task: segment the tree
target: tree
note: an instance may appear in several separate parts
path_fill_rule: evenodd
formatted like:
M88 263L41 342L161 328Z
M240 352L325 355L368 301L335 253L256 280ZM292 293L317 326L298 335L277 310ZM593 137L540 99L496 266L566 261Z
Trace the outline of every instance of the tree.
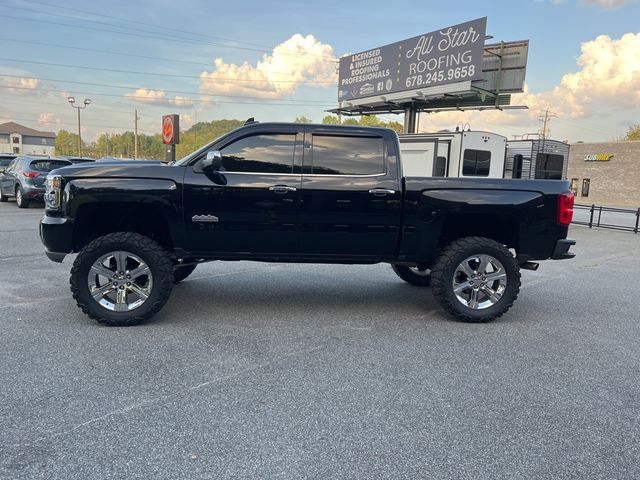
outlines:
M322 123L324 124L328 124L335 125L340 124L339 118L337 116L331 115L327 115L322 119Z
M636 141L640 140L640 124L636 124L631 126L630 126L624 140L629 141Z
M314 122L310 119L304 116L300 116L295 118L295 123L312 123Z
M60 130L57 135L55 142L55 154L65 156L73 156L78 154L78 135L74 133L69 132L65 130ZM82 141L82 149L85 153L86 144Z
M402 133L404 129L404 128L403 124L393 121L389 121L385 126L392 129L398 133Z
M359 125L364 126L376 127L385 126L385 123L378 119L378 117L374 115L364 115L366 116L361 116L359 121Z

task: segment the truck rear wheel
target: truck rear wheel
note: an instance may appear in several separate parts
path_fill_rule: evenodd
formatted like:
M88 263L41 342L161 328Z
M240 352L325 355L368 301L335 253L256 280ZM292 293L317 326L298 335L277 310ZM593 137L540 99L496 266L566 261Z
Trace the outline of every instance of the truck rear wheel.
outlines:
M452 242L442 251L432 268L432 290L434 296L445 310L460 320L475 323L491 321L505 313L513 304L517 297L520 287L520 270L517 261L506 247L495 241L484 237L465 237Z
M163 307L172 292L174 278L173 265L169 257L161 246L149 238L139 234L130 232L117 232L100 237L87 244L77 256L72 268L70 282L74 299L85 314L99 322L111 326L128 326L140 324L149 319Z
M392 268L397 275L406 282L412 285L422 287L426 287L430 286L431 280L431 270L419 267L412 267L400 265L392 265Z

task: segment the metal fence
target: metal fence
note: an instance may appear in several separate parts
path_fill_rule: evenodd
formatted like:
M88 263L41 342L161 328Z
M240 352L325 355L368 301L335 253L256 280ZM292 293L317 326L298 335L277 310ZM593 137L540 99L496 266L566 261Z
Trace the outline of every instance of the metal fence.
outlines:
M634 209L621 208L582 204L574 204L574 218L572 223L589 227L604 228L639 233L640 217L640 208Z

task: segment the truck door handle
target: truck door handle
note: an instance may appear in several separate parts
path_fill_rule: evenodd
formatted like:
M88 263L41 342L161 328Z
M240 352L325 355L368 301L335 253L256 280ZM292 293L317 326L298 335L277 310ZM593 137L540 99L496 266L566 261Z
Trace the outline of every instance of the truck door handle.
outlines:
M297 188L285 185L277 185L269 187L269 190L279 194L285 194L291 192L296 192Z
M391 189L389 189L379 188L369 189L369 193L375 196L383 196L392 195L396 193L396 191Z

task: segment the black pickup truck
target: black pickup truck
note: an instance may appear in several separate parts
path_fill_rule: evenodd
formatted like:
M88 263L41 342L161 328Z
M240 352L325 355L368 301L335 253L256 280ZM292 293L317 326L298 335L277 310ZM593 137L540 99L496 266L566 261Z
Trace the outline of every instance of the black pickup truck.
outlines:
M46 212L39 229L49 259L60 263L68 253L78 252L71 271L71 291L81 310L103 324L124 326L141 323L157 313L168 300L174 283L186 278L201 262L217 260L360 264L389 263L400 278L413 285L429 287L444 309L463 321L484 322L500 316L511 307L520 289L520 268L537 269L535 260L571 258L573 241L566 238L573 211L573 196L566 181L403 177L397 134L390 129L319 125L251 123L224 136L172 165L77 165L54 171L47 177Z

